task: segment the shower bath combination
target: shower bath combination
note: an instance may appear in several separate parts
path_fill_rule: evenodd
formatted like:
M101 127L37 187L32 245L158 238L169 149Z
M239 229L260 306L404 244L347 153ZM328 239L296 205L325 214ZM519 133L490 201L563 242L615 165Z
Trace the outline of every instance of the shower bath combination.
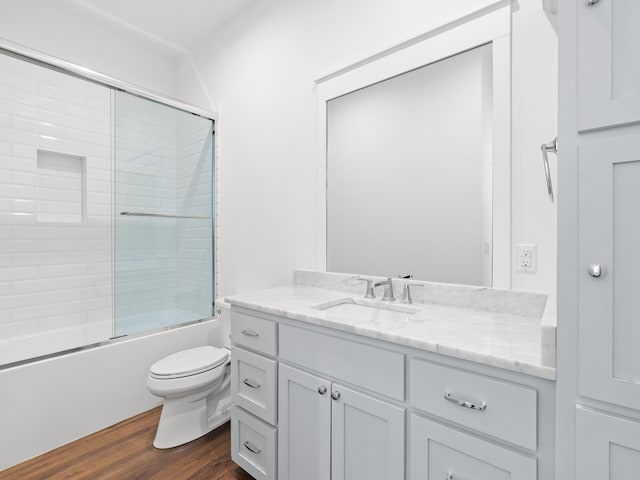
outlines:
M8 366L112 341L118 337L139 335L212 317L214 298L213 240L214 228L214 115L159 96L20 46L3 42L0 48L2 115L10 120L10 127L0 130L0 152L4 158L0 171L0 236L4 244L0 273L10 287L0 291L0 366Z

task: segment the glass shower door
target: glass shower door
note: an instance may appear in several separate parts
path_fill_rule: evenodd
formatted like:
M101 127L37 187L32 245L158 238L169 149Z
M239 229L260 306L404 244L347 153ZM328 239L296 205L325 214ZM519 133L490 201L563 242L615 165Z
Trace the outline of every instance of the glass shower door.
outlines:
M213 273L213 124L211 120L126 93L117 91L115 95L114 141L115 195L114 230L114 336L130 335L185 323L211 316L214 296Z

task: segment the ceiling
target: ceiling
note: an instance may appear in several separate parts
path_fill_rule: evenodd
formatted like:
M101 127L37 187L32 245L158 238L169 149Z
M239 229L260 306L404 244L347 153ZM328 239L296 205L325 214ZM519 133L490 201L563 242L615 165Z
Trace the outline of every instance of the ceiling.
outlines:
M183 53L206 37L256 0L67 0L71 5L79 7L89 13L99 17L104 21L115 23L179 53Z

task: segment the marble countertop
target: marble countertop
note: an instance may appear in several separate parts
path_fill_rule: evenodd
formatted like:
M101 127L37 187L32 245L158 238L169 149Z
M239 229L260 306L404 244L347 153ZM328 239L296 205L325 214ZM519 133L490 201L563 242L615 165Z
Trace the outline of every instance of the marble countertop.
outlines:
M544 365L541 351L542 329L540 316L505 313L456 306L426 303L414 303L410 306L415 313L411 315L387 315L383 321L374 314L367 318L347 318L330 310L319 310L312 307L346 297L359 298L359 296L335 289L306 285L295 284L234 295L225 298L231 305L250 309L304 322L458 358L555 381L556 372L554 367Z

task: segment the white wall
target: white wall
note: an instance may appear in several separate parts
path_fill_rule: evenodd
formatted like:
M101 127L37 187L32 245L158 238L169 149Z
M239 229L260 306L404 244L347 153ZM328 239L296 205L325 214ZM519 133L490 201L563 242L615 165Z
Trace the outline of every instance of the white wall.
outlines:
M175 96L177 91L176 53L151 41L110 19L101 18L93 12L79 7L72 2L61 0L0 0L0 37L99 72L169 96Z
M318 238L314 216L318 197L316 189L316 115L314 79L494 2L471 0L452 2L413 0L363 0L319 2L308 0L283 0L256 3L191 52L219 115L220 195L219 247L220 251L220 295L289 282L293 268L322 268L315 255ZM555 209L546 204L539 145L555 137L555 80L556 37L538 0L522 0L515 4L513 16L514 92L514 133L513 212L523 220L513 223L513 242L538 242L539 274L513 275L513 287L541 290L555 289L555 253L551 249L555 235ZM178 86L181 97L191 95L192 101L206 102L206 95L194 95L193 80L186 74ZM185 62L179 70L189 72Z
M512 15L512 215L512 288L546 291L556 291L556 204L549 203L540 149L540 144L552 141L558 134L557 110L558 102L558 37L553 25L557 17L548 18L542 9L542 2L538 0L520 0L518 8ZM517 243L537 243L538 267L536 274L516 272ZM553 183L558 198L563 193L557 189L557 156L549 154Z

